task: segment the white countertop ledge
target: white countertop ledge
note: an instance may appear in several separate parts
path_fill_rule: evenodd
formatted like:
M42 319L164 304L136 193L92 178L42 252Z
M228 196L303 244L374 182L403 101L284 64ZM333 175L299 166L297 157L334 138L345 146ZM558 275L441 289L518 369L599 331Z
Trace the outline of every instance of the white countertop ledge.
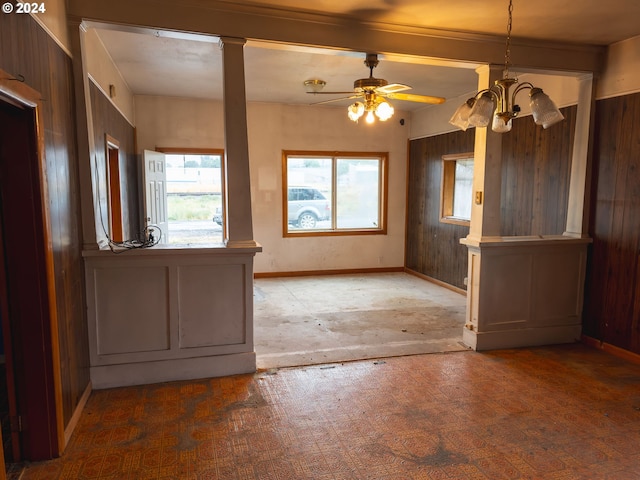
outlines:
M240 246L228 247L221 243L213 243L209 244L182 244L158 245L151 247L127 249L115 249L115 252L107 247L100 249L85 249L82 253L82 257L105 257L114 256L122 258L124 257L163 256L211 255L218 256L244 254L254 254L262 251L262 246L258 244L251 246Z

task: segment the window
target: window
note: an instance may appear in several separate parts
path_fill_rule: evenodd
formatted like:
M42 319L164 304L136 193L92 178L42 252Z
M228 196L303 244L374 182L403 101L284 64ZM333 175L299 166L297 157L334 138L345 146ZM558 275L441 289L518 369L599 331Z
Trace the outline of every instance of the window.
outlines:
M441 222L463 225L469 225L471 215L472 197L473 170L474 164L473 153L467 153L458 155L443 155L442 178L441 207Z
M159 150L165 154L166 164L166 179L168 234L170 244L205 244L223 242L222 161L224 151L216 149L196 149L164 148Z
M386 205L387 153L305 152L283 151L283 236L335 235L346 234L386 234Z

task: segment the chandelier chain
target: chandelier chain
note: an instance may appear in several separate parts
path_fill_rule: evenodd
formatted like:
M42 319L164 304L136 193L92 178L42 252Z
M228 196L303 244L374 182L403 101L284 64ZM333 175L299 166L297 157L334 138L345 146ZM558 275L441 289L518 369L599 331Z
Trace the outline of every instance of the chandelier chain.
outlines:
M503 76L503 78L509 78L509 70L511 63L510 58L511 38L512 22L513 4L513 0L509 0L507 32L505 51L505 66Z

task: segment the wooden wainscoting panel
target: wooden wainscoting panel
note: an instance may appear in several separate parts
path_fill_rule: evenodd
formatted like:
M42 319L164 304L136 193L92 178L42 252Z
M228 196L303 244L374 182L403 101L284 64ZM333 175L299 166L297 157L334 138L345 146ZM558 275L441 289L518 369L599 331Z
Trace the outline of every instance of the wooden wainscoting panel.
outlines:
M89 381L87 326L84 305L84 273L81 255L81 243L79 207L78 164L75 139L75 116L71 67L71 59L30 15L0 15L0 68L15 78L19 78L42 95L41 115L44 138L44 166L47 195L45 201L50 217L50 228L49 237L53 254L53 285L57 308L58 327L57 332L60 363L59 371L62 395L62 423L68 424Z
M463 132L459 131L433 137L414 140L410 141L410 153L408 171L408 191L405 266L411 270L465 290L464 280L467 275L467 248L458 242L468 234L469 227L440 222L441 186L443 155L458 154L473 151L474 145L474 129Z
M585 295L584 322L584 333L605 343L640 354L640 323L637 309L640 279L637 264L640 248L640 93L602 100L596 103L596 115L594 147L594 159L589 232L593 239L593 245L589 257Z
M501 196L501 234L505 236L560 235L564 232L566 223L571 162L577 107L573 106L561 109L566 119L548 129L544 129L533 122L530 116L514 119L512 131L503 135L502 191Z

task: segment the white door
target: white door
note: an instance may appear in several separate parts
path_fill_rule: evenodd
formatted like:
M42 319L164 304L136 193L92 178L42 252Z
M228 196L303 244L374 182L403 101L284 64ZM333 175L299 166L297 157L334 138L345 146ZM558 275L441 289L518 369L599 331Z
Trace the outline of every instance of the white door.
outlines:
M167 215L166 182L166 167L165 154L158 152L146 150L143 153L144 167L145 205L145 225L156 225L161 231L161 236L160 243L168 243L169 236ZM160 232L154 231L153 235L157 239Z

